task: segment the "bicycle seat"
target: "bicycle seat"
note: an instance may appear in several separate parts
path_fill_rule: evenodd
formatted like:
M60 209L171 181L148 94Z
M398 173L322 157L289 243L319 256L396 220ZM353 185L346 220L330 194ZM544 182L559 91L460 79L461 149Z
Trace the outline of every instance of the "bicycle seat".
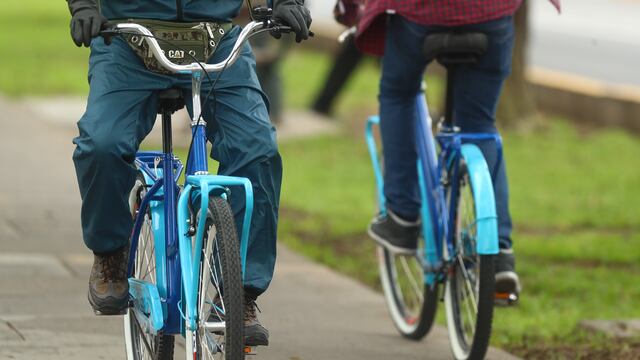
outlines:
M488 46L488 39L486 34L477 32L446 32L442 33L436 33L426 37L423 46L423 53L428 60L436 59L442 65L446 67L454 65L472 64L477 62L486 51Z
M173 113L183 108L185 105L184 96L183 98L182 90L174 88L169 88L171 89L166 89L159 92L158 97L159 102L158 105L158 113L161 114L166 112Z

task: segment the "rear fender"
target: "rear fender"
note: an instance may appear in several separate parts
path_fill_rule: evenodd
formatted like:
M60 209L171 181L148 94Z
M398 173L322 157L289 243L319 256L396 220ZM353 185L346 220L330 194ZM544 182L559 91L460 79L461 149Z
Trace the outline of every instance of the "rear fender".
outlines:
M498 229L495 200L493 185L488 167L485 159L479 148L473 144L463 144L461 147L461 154L467 166L468 171L473 191L477 223L477 253L483 255L490 255L499 253Z

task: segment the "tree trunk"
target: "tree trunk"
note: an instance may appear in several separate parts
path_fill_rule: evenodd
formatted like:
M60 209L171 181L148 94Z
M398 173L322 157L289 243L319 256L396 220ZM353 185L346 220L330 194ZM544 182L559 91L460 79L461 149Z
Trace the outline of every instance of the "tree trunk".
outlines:
M529 122L535 118L537 114L536 103L530 88L525 78L525 74L527 58L528 29L528 1L525 0L522 6L516 13L514 17L515 25L515 42L512 65L512 71L510 77L506 80L500 101L498 106L497 117L498 124L503 128L514 128L516 129L527 128L531 126Z

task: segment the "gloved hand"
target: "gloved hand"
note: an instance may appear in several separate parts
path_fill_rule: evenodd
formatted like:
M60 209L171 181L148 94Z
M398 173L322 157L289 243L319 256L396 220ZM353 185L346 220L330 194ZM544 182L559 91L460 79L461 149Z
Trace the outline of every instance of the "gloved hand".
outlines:
M70 24L71 36L75 44L79 47L84 46L89 48L92 38L97 37L104 25L108 23L108 20L101 15L96 4L95 0L67 0L69 9L72 17ZM109 41L104 41L108 44Z
M296 35L296 42L300 42L309 38L309 30L312 20L309 10L304 5L304 0L273 0L273 18L277 21L279 21L286 25L290 26Z

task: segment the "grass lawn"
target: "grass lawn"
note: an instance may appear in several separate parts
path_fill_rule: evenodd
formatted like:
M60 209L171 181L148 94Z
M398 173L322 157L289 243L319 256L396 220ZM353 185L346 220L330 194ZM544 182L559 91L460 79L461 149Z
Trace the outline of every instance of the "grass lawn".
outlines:
M0 92L11 96L54 94L82 94L88 91L87 79L88 56L89 50L76 48L69 35L69 16L66 1L36 0L23 1L19 0L4 0L0 14L0 51L3 55L0 59Z
M638 274L640 269L640 207L633 199L640 199L640 168L632 166L640 149L640 141L621 132L606 131L586 136L578 135L572 127L560 121L554 121L546 130L527 136L507 134L505 140L511 184L512 209L516 230L514 235L520 275L524 284L524 291L519 307L496 310L493 343L534 357L533 349L571 345L578 349L585 347L603 348L610 343L576 331L576 324L583 319L620 319L640 317ZM379 288L373 243L363 232L375 209L373 180L363 140L347 135L284 143L281 147L287 171L284 178L281 240L296 250L352 276L373 287ZM607 148L600 147L606 141Z
M545 127L529 134L505 133L505 146L511 185L511 209L516 227L514 236L519 270L525 287L519 307L496 310L493 343L532 358L576 357L586 354L592 358L621 357L629 346L639 351L640 345L634 342L614 343L576 331L580 319L619 319L640 317L638 274L640 270L640 170L638 163L640 140L621 131L609 130L586 133L559 119L547 119ZM284 177L280 237L288 246L376 288L378 284L373 244L363 232L375 210L373 179L362 135L362 124L365 117L375 112L378 75L377 64L369 59L349 83L337 106L337 115L344 125L343 134L282 143L281 147L286 169ZM5 0L0 18L0 59L0 92L11 96L59 94L85 94L88 90L86 76L88 50L74 47L69 37L66 3L47 0ZM286 104L291 107L304 107L310 103L329 65L326 55L293 51L285 62ZM430 78L430 104L438 104L442 83L436 78Z

